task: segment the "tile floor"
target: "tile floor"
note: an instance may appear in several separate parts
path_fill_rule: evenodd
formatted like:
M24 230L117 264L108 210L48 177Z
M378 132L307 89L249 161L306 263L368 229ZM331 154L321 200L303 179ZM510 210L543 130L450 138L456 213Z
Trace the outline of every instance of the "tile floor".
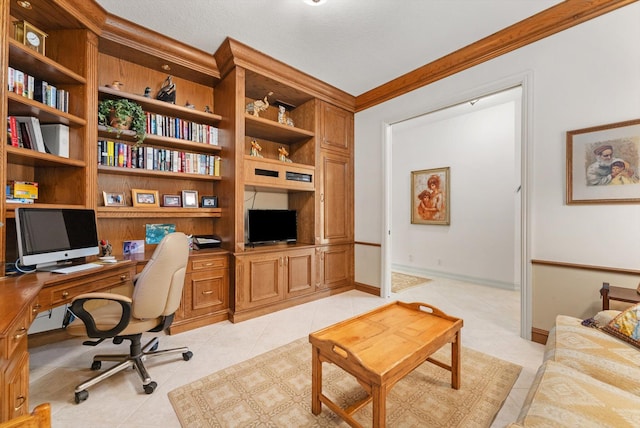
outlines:
M120 347L106 342L95 348L82 346L80 338L30 349L30 407L46 401L52 404L52 424L53 428L74 426L106 428L180 427L167 396L168 392L179 386L307 335L311 332L386 303L385 299L357 291L351 291L239 323L223 322L173 336L163 336L160 341L160 349L188 345L195 356L188 362L182 361L180 355L147 360L147 368L159 387L150 395L144 394L137 374L133 371L125 371L91 388L88 400L78 405L74 403L74 386L94 374L89 368L92 356L97 353L121 352L128 352L127 341ZM510 291L446 279L436 279L424 285L392 295L390 300L419 301L429 303L454 316L463 318L462 341L463 345L521 365L524 369L492 426L503 427L515 419L542 358L544 346L519 338L519 292Z

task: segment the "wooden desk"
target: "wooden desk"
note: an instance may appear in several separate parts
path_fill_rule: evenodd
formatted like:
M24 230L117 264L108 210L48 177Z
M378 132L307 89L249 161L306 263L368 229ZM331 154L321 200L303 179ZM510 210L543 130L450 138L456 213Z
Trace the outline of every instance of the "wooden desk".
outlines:
M636 289L612 286L605 282L600 290L600 292L602 299L602 310L609 310L609 301L611 300L624 302L634 304L640 302L640 295Z
M463 320L449 316L432 306L422 303L411 303L395 302L310 334L309 339L313 347L312 354L312 414L319 415L323 403L350 425L356 427L361 426L351 415L373 400L373 427L384 427L386 422L386 397L392 386L424 362L428 361L450 371L452 388L459 389L460 383L460 330L463 325ZM341 408L322 393L322 362L331 362L355 377L368 394L366 398L346 409ZM436 350L451 342L451 366L429 358Z
M27 332L37 313L70 302L73 297L79 294L92 291L100 291L131 284L135 271L135 263L130 260L117 263L104 265L98 268L66 275L41 272L0 279L0 423L15 417L28 414L29 358L27 348Z

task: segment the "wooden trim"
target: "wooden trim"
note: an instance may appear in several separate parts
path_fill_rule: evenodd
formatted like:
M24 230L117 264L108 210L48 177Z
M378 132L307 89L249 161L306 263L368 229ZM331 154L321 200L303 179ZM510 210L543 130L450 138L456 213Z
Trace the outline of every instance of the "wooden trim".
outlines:
M539 260L535 259L531 261L532 265L537 265L552 266L564 268L577 269L597 271L604 272L636 275L640 275L640 270L633 269L619 268L600 266L587 265L570 263L563 262L551 261Z
M381 247L381 244L379 243L373 243L367 242L355 241L354 244L355 245L371 246L376 247Z
M531 334L531 340L536 343L539 343L545 345L548 339L549 333L548 331L532 327Z
M241 67L294 88L299 89L315 97L354 113L355 103L355 97L343 91L317 79L265 54L258 51L231 38L227 37L214 54L217 63L222 77L226 76L235 67Z
M364 93L356 97L355 111L358 112L374 106L465 70L589 20L635 2L636 0L567 0L445 56Z
M360 291L377 296L380 296L380 288L378 287L373 286L356 282L354 284L356 290Z

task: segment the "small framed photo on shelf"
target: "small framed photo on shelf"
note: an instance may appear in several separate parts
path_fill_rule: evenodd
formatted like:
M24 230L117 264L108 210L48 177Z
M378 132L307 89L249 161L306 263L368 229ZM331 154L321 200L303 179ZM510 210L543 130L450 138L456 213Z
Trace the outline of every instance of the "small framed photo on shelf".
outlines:
M117 206L126 206L126 201L124 193L108 192L103 191L104 207Z
M181 196L179 195L163 195L162 206L165 207L181 207L182 205Z
M198 208L198 192L194 190L183 190L182 193L182 206L185 208Z
M201 207L206 208L217 208L218 206L218 200L217 196L202 196L201 199Z
M131 189L132 194L133 206L136 207L159 207L159 191L155 190Z

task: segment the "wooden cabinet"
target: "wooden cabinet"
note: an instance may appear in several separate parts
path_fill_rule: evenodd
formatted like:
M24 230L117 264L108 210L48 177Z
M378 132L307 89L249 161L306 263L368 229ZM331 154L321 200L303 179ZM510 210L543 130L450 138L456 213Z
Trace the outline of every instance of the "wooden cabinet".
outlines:
M234 307L234 320L236 321L248 316L245 311L264 307L277 303L286 303L287 300L313 293L316 287L315 247L287 249L282 248L278 251L268 250L260 250L256 252L249 252L240 255L236 254L236 277ZM259 311L252 314L262 313Z
M338 151L348 155L352 151L353 129L353 113L324 102L320 102L320 109L319 140L321 149L332 150Z
M353 286L353 260L354 256L352 243L345 245L334 245L318 247L317 253L318 289L337 289L345 287L350 288Z
M320 157L319 174L320 178L319 189L320 196L318 201L320 206L318 227L320 236L320 244L353 242L353 176L352 161L350 157L335 153L322 151Z
M27 332L31 322L31 310L28 306L8 328L8 335L0 337L0 378L1 382L0 411L0 422L19 416L27 414L29 410L28 396L29 376L29 356L27 350Z
M229 268L228 255L225 251L215 250L200 250L190 255L180 307L169 330L173 334L228 319L229 295Z

